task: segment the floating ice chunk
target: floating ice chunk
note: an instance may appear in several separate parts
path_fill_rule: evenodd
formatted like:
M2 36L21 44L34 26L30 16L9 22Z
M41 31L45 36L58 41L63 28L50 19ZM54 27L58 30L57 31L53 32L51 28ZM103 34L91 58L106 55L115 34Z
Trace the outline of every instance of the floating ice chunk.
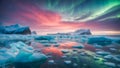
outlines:
M85 56L87 54L85 52L81 52L80 54L81 56Z
M70 51L66 49L64 49L60 50L64 53L68 53Z
M107 37L103 36L98 36L96 37L89 37L88 40L88 44L97 44L103 46L112 44L112 42L113 40Z
M0 51L0 53L5 53L6 52L6 48L1 48Z
M79 65L77 63L73 63L74 68L75 67Z
M12 43L10 44L11 48L7 49L7 48L0 49L0 63L4 63L5 64L7 62L18 62L23 63L26 62L24 63L29 62L35 62L40 61L40 63L44 62L47 58L47 56L39 52L36 53L36 51L35 53L33 47L29 46L22 42L18 42L16 43Z
M33 53L29 58L29 59L31 62L36 61L45 61L47 58L47 56L41 53Z
M111 53L109 52L101 51L97 51L96 54L106 56L104 55L109 55Z
M18 51L16 51L8 49L6 53L7 54L8 54L15 58L18 53Z
M115 56L111 55L108 55L103 57L106 59L111 59Z
M60 57L64 59L68 57L64 55L65 56Z
M48 55L47 58L52 58L52 56L50 55Z
M120 55L115 55L113 58L115 61L120 62Z
M32 53L22 50L17 54L17 55L15 59L15 62L29 62L29 59L28 59L30 55L31 57Z
M116 66L115 63L109 62L104 62L104 64L111 67L115 67Z
M82 45L75 45L77 46L73 46L72 48L76 48L81 49L85 47Z
M0 64L11 63L9 62L14 62L14 57L6 53L2 54L0 54Z
M50 64L54 64L55 63L54 60L49 60L48 63Z
M117 51L117 49L115 48L110 48L111 51Z
M33 50L33 47L29 46L22 42L16 42L18 43L14 43L10 44L11 48L13 48L15 50L22 50L30 52L33 52L34 48Z
M71 61L69 60L63 61L67 64L71 64Z

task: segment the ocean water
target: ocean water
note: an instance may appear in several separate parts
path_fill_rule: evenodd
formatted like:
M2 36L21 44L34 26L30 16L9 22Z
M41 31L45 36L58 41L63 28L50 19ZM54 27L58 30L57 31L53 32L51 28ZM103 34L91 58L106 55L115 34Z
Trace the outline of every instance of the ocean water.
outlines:
M120 35L84 35L73 37L74 36L66 37L60 38L53 36L49 36L27 35L0 35L0 68L120 68ZM46 59L42 58L42 56L36 55L36 52L42 54L46 55ZM34 60L32 61L28 61L31 59L27 59L34 54L35 54L33 58ZM17 59L21 59L19 61L15 60ZM23 51L24 51L22 54L20 53ZM22 42L23 43L18 43L18 42ZM25 62L22 61L27 61ZM27 56L28 58L26 58ZM31 47L33 48L30 48Z

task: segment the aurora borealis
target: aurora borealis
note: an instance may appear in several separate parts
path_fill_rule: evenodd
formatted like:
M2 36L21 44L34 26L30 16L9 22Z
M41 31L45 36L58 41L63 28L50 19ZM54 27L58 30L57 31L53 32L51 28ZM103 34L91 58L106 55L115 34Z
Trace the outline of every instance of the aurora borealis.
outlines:
M19 24L26 25L30 26L31 30L36 31L37 31L38 34L55 33L60 32L70 32L80 28L89 29L94 33L92 34L120 34L120 27L119 29L120 23L120 0L1 0L0 5L0 25L9 25L18 23Z

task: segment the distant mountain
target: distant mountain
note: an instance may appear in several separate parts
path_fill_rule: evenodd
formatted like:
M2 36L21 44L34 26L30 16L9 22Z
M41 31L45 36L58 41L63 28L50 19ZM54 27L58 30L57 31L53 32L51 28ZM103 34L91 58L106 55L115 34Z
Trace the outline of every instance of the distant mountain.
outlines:
M33 35L37 35L37 32L36 31L32 31L31 34Z
M74 34L83 35L91 35L92 34L90 30L91 29L78 29L80 30L76 30L74 33Z
M0 26L0 34L26 34L24 35L28 34L31 34L31 31L29 27L28 26L24 26L17 24L13 25L7 26Z
M63 33L50 34L47 35L91 35L92 34L90 30L91 29L79 29L73 32Z

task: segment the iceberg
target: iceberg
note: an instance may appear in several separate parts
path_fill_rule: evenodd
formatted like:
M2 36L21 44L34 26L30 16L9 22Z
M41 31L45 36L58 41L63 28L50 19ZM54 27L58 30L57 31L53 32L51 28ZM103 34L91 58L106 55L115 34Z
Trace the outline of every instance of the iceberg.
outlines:
M13 25L7 26L0 26L0 34L31 34L31 31L29 27L28 26L24 26L17 24Z
M112 44L112 39L108 38L109 37L99 36L100 37L97 36L95 37L90 37L88 38L88 42L86 43L91 44L95 44L103 46Z
M40 64L46 61L47 58L48 57L40 52L33 52L36 51L32 48L34 47L29 46L22 42L17 42L15 43L11 43L10 46L12 48L4 48L0 49L0 64L13 63L15 63L15 67L18 68L19 68L18 64L16 63L21 63L26 66L26 63L30 63L34 64L39 63ZM35 62L37 63L32 63Z

